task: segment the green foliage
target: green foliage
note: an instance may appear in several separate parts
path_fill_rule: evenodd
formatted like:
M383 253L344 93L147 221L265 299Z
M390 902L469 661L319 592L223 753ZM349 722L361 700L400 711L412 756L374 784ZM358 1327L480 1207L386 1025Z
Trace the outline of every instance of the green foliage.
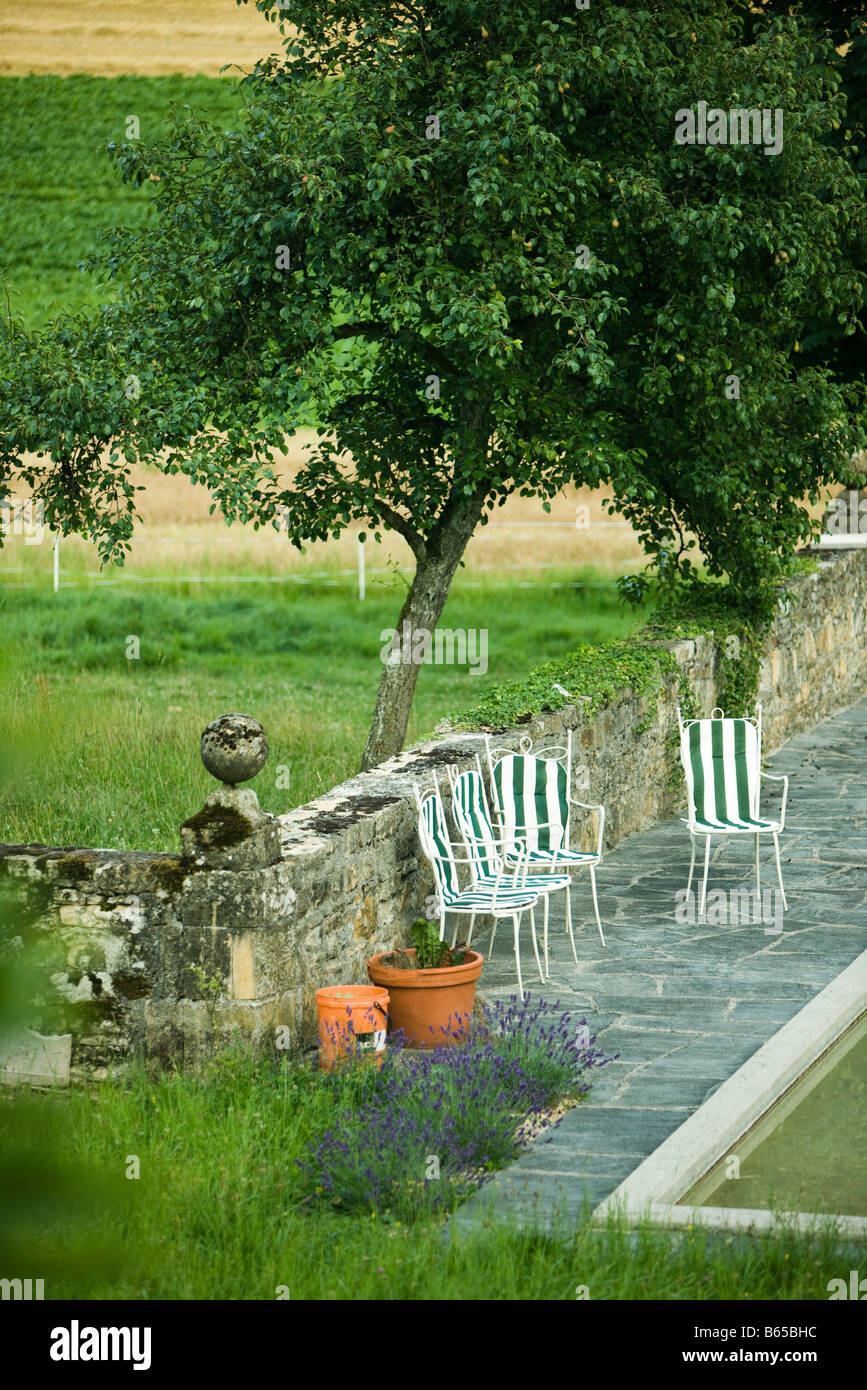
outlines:
M535 668L525 680L498 685L472 708L453 718L456 728L497 728L527 722L536 714L565 707L573 701L553 688L556 681L582 700L589 717L629 693L646 702L646 712L635 732L642 733L654 716L659 693L667 679L677 679L679 701L686 718L699 717L695 697L673 654L660 644L675 639L708 636L715 640L724 678L719 702L729 716L751 715L756 698L762 651L762 636L775 608L775 595L763 595L750 606L734 586L693 578L672 586L659 601L651 619L629 637L599 646L583 645L563 657ZM649 585L644 576L634 576L639 582L633 590L642 602L647 596Z
M832 34L834 49L828 51L826 60L835 70L846 103L845 116L838 116L823 137L823 143L844 154L860 176L865 197L867 193L867 22L863 0L768 0L759 0L763 17L751 3L746 12L747 31L766 16L796 14L800 23L814 30L820 37ZM831 367L839 379L862 382L867 324L863 307L859 314L856 331L851 333L849 323L841 322L830 306L819 304L807 322L800 342L801 360L807 364ZM863 279L867 272L867 239L862 235L856 243L855 257L858 274Z
M401 530L420 557L439 545L457 508L492 509L514 489L552 496L567 479L613 484L619 509L639 526L650 550L688 564L686 530L695 533L712 570L754 591L805 528L798 500L831 474L855 439L851 402L822 370L795 368L791 350L819 301L853 328L863 293L850 256L863 230L863 197L847 159L821 141L844 106L817 36L793 18L752 26L744 44L745 15L716 0L699 15L603 6L552 20L543 2L501 4L485 39L476 12L452 0L427 7L423 31L412 14L372 0L350 9L366 43L354 47L337 10L298 0L285 55L264 60L244 83L245 111L237 131L225 133L195 115L159 143L115 141L114 157L129 187L157 176L156 215L144 233L119 236L103 268L121 282L125 341L142 377L138 438L174 449L175 464L210 485L223 506L252 516L288 506L293 540L328 536L355 518ZM759 148L679 146L673 139L673 111L703 90L723 106L781 104L787 119L785 149L771 159ZM290 486L269 477L266 460L311 404L321 410L329 433ZM741 399L724 398L730 371L741 376ZM424 392L431 372L441 378L438 398ZM432 111L440 122L440 138L426 139ZM591 248L588 267L575 254L582 243Z
M694 579L660 603L642 635L644 639L666 640L704 635L715 639L722 670L722 686L719 698L721 706L730 717L746 717L752 714L757 694L762 652L762 635L774 612L775 595L764 594L760 603L748 607L733 586Z
M444 941L440 941L438 925L423 918L418 918L413 923L410 930L413 943L416 949L415 963L409 957L410 965L420 969L433 968L442 968L464 963L464 951L459 947L453 949Z
M224 981L217 975L208 976L200 965L192 964L190 969L200 993L205 1000L212 1026L214 1024L217 1002L223 994L225 989Z
M528 722L537 713L564 708L574 702L553 688L555 682L586 699L585 710L591 717L629 692L648 702L648 718L652 716L656 698L666 676L677 675L678 668L673 656L663 648L629 638L600 646L581 645L564 656L536 667L526 678L499 685L473 707L452 718L456 728L500 728Z

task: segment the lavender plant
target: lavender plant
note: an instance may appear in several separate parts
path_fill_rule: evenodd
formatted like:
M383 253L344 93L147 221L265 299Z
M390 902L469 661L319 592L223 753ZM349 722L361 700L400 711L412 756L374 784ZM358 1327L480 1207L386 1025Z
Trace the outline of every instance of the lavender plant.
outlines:
M360 1088L346 1071L333 1080L340 1109L337 1120L309 1145L306 1158L298 1161L316 1198L348 1211L362 1211L409 1220L454 1207L491 1172L514 1160L535 1126L531 1122L565 1096L581 1100L589 1091L588 1071L609 1061L588 1036L586 1023L544 1000L531 1004L528 995L485 1009L481 1021L472 1024L462 1045L441 1047L404 1057L401 1039L392 1040L381 1072L367 1071Z

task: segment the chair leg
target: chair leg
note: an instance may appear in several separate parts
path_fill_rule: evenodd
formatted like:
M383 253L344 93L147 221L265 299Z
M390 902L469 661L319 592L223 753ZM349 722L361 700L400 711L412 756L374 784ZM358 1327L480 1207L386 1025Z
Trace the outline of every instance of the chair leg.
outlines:
M536 933L535 918L535 908L529 908L530 916L532 943L540 979L544 984L545 980L539 955ZM545 895L546 905L547 907L547 895Z
M691 858L688 881L686 890L688 902L692 882L695 862L696 846L696 840L695 836L691 834Z
M788 907L782 879L780 855L778 836L775 831L773 836L779 885L785 911Z
M520 913L513 914L514 930L514 946L517 972L519 996L523 999L523 987L521 971L519 940Z
M440 913L440 931L439 936L441 942L444 938L445 934L445 927L446 917L445 908L443 907Z
M577 954L574 939L571 909L571 882L570 886L566 888L565 892L566 898L566 914L567 926L570 939L574 962L578 964Z
M470 947L474 928L476 914L472 913L470 916L470 920L467 938L467 946ZM453 947L455 943L453 939Z
M488 946L488 955L491 955L497 927L497 920L496 915L493 919L493 924L490 938Z
M595 866L590 864L590 873L592 893L597 924L602 942L603 946L606 945L601 922L598 905L597 890L595 876Z
M544 896L544 924L543 928L544 944L545 976L546 980L550 978L549 973L548 935L549 915L549 896L546 892Z
M707 882L709 867L709 863L711 840L711 836L706 836L706 845L704 863L704 870L700 901L698 913L700 919L704 913L706 898Z
M761 901L760 874L759 845L759 835L755 834L755 862L756 884L758 897L758 901Z

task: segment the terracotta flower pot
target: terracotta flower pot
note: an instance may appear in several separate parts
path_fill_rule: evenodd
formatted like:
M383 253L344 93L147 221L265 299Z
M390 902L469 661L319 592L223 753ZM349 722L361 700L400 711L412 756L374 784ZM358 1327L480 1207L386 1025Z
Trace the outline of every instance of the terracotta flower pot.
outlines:
M403 1029L410 1047L428 1049L443 1045L453 1045L463 1040L461 1035L468 1026L473 1009L476 984L482 970L483 955L467 949L464 964L441 968L403 969L381 963L391 952L377 954L366 962L368 973L372 982L387 989L389 994L389 1031ZM415 958L416 949L411 947L406 954Z

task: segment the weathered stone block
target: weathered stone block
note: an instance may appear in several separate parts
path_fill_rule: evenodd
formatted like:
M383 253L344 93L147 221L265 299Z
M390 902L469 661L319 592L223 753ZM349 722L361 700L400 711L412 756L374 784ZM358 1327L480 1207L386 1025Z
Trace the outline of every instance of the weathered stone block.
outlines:
M181 825L182 857L200 867L239 870L261 868L278 861L282 854L280 829L276 819L262 811L252 788L219 787L209 795L202 810Z

